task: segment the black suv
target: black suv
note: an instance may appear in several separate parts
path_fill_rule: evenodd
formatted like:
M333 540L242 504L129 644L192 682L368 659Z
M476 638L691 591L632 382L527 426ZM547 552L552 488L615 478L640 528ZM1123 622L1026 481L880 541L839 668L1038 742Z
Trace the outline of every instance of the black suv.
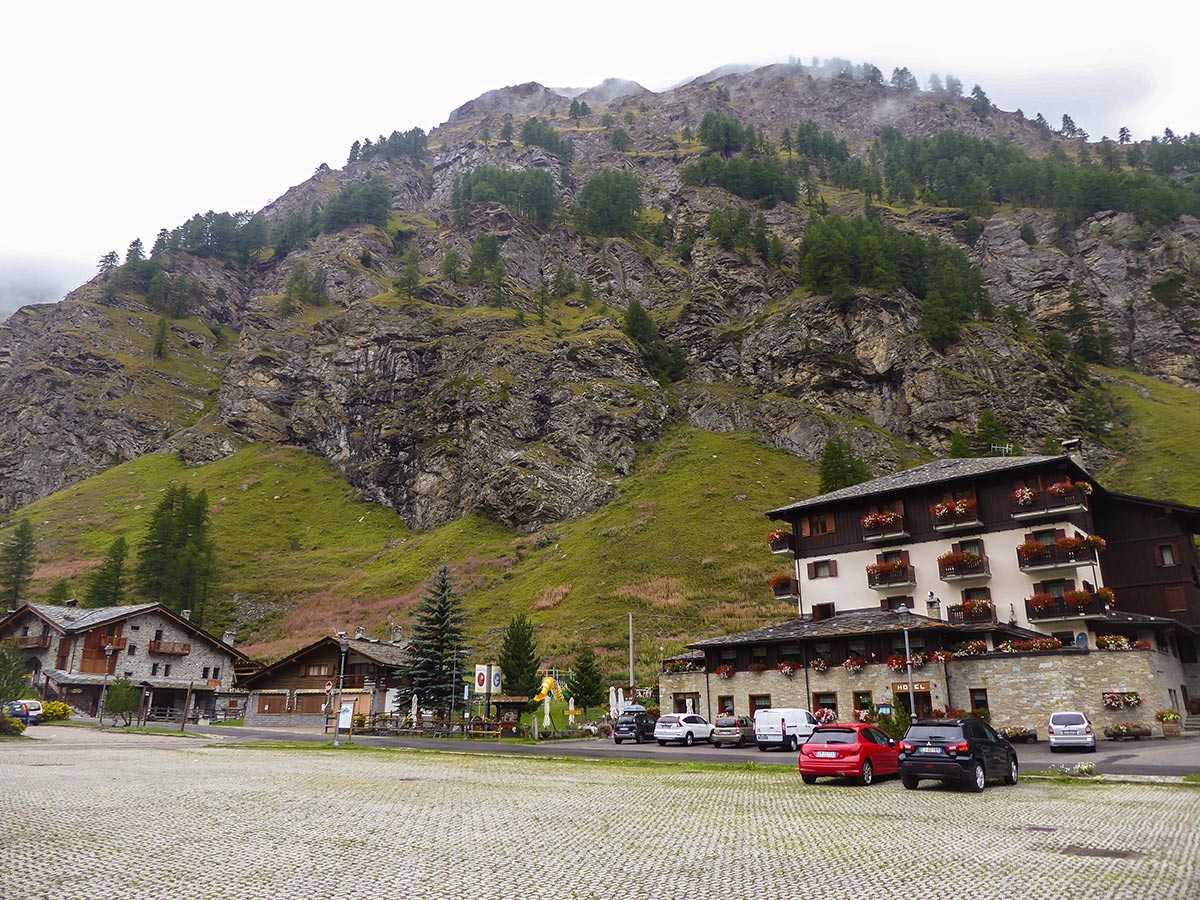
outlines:
M640 744L647 740L654 740L654 733L656 721L655 717L646 712L625 712L620 714L614 726L613 739L616 744L621 744L624 740L628 739Z
M963 783L975 792L982 792L988 779L1002 778L1007 785L1016 784L1018 779L1018 759L1015 749L984 720L977 718L955 719L921 719L914 722L899 745L899 773L905 789L915 789L922 778Z

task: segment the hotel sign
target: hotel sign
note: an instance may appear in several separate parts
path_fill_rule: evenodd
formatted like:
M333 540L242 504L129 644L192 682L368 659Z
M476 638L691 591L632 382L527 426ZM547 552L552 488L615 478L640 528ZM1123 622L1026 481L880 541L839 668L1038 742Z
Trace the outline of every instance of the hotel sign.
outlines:
M913 681L912 688L914 692L931 692L931 687L929 682ZM902 694L907 693L910 684L906 681L904 682L893 683L892 688L894 693Z

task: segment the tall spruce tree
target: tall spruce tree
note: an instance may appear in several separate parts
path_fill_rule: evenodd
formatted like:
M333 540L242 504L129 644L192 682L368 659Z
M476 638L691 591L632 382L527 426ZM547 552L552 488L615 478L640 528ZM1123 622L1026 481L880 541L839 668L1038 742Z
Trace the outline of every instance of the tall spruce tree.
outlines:
M594 649L589 645L582 645L578 651L574 665L574 672L570 685L571 694L577 706L583 707L585 718L588 714L588 709L602 704L606 697L605 679L596 662Z
M145 533L139 544L139 561L134 575L138 590L146 599L162 603L176 612L186 609L192 610L193 621L203 624L206 604L215 579L216 567L215 549L209 536L208 502L205 490L193 496L186 486L172 486L167 488L162 498L153 511Z
M3 549L0 553L0 599L6 604L6 608L15 608L25 599L28 586L32 578L35 559L36 543L32 525L27 518L20 521L4 542Z
M533 623L523 614L512 618L504 634L499 660L505 684L505 693L514 696L532 697L538 689L538 671L540 658L536 646Z
M443 717L448 717L454 698L461 689L462 678L466 671L467 648L465 639L463 599L455 590L448 568L444 563L434 577L416 611L416 618L408 651L408 659L400 668L404 684L397 696L397 709L405 709L415 692L422 707L437 709Z
M849 442L835 434L826 443L822 453L820 464L820 492L825 493L865 482L871 478L871 472L866 463L855 454Z
M118 537L108 548L104 561L99 568L92 573L88 580L83 603L84 607L95 608L119 605L124 598L124 565L127 552L125 537Z

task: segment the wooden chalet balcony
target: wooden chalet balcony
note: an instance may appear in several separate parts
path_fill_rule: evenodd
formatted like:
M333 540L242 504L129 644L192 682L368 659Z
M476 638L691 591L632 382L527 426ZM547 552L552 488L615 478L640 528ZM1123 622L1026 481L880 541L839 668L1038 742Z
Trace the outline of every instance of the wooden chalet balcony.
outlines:
M898 568L882 571L871 571L872 567L868 567L867 575L869 588L880 590L889 590L895 588L916 586L915 568L909 564Z
M1019 520L1038 518L1087 509L1087 496L1077 485L1069 496L1060 497L1045 490L1039 491L1030 504L1020 505L1014 499L1011 510L1011 518Z
M769 546L772 553L778 555L794 556L795 549L794 534L788 533L769 540Z
M1053 603L1048 605L1040 604L1036 605L1029 599L1025 600L1027 616L1029 620L1072 618L1089 615L1103 615L1106 607L1104 601L1093 593L1090 600L1086 604L1080 605L1068 603L1061 598L1055 598Z
M17 645L19 649L49 649L51 641L51 636L48 634L44 635L30 635L17 637Z
M986 579L991 577L989 559L985 556L980 556L977 562L939 562L939 579L948 582L975 579Z
M799 595L799 582L794 578L790 578L785 581L778 583L772 584L772 589L776 599L788 599L793 598Z
M1020 571L1028 572L1054 569L1073 568L1084 565L1094 565L1096 561L1096 551L1094 547L1088 546L1073 550L1064 550L1050 544L1037 553L1017 553Z
M148 651L154 654L186 656L191 653L192 645L190 642L180 642L156 640L149 643Z
M958 604L947 607L948 622L953 625L997 623L997 618L994 604L986 611L982 612L968 613L962 604Z
M121 651L126 649L128 644L128 638L124 637L111 637L103 640L101 644L96 648L96 652L103 653L106 646L111 645L114 651Z
M908 538L910 534L905 516L900 516L898 521L892 524L886 524L875 526L863 525L863 539L867 541L883 541Z
M950 532L965 531L982 527L982 523L975 512L963 517L948 516L943 518L933 518L933 528L940 532Z

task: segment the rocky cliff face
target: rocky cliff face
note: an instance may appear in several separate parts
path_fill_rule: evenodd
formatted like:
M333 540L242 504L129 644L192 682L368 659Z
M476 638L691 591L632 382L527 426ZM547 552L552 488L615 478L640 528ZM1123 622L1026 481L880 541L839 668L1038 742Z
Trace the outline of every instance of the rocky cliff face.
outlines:
M163 268L196 284L185 318L173 319L165 357L152 357L156 315L140 294L117 290L102 275L55 306L26 307L0 328L0 511L13 509L119 461L163 449L206 460L248 440L296 444L328 458L365 496L398 509L412 526L432 526L473 510L528 529L603 505L644 444L676 418L709 430L753 430L775 445L812 460L832 433L847 434L878 472L921 452L942 453L955 426L970 430L982 409L992 409L1027 449L1069 433L1078 410L1079 376L1037 336L1084 310L1111 335L1112 362L1187 385L1199 385L1196 279L1200 223L1188 218L1151 230L1125 214L1103 213L1071 229L1038 209L997 213L969 253L984 275L997 320L968 325L964 339L940 354L917 335L917 300L904 292L863 292L840 308L799 288L794 252L812 212L786 203L763 212L766 226L786 243L786 264L771 269L755 257L720 250L704 230L711 209L743 202L719 189L685 187L679 169L696 155L675 140L685 125L695 131L705 111L720 110L773 133L810 117L844 137L863 155L885 124L926 136L951 127L1043 153L1050 142L1018 116L994 111L986 122L970 114L966 102L844 80L813 80L799 67L780 66L697 81L657 96L626 82L584 93L595 110L587 120L567 120L568 98L533 83L494 91L462 106L431 136L429 165L377 158L313 176L262 211L271 225L321 206L339 189L380 176L391 186L394 230L363 227L320 236L301 250L239 266L177 253L162 256ZM669 235L664 247L643 239L596 239L564 223L537 230L498 203L474 204L463 217L450 208L455 178L482 166L550 172L565 206L600 169L621 168L638 174L647 208L663 215ZM683 381L660 385L619 327L622 313L634 298L649 309L688 364ZM485 232L499 238L505 275L501 288L442 277L440 264L451 249L467 261L474 239ZM571 166L541 148L497 140L506 117L544 116L575 144ZM329 303L285 316L279 306L285 282L295 263L323 267ZM954 209L885 210L893 225L952 241L963 216ZM537 293L561 269L591 288L594 300L575 292L547 303ZM396 291L405 251L417 249L423 278L413 297ZM611 149L604 114L628 129L635 144L624 154ZM852 214L861 209L861 195L830 190L833 208ZM684 263L674 248L687 224L700 230L689 259Z

